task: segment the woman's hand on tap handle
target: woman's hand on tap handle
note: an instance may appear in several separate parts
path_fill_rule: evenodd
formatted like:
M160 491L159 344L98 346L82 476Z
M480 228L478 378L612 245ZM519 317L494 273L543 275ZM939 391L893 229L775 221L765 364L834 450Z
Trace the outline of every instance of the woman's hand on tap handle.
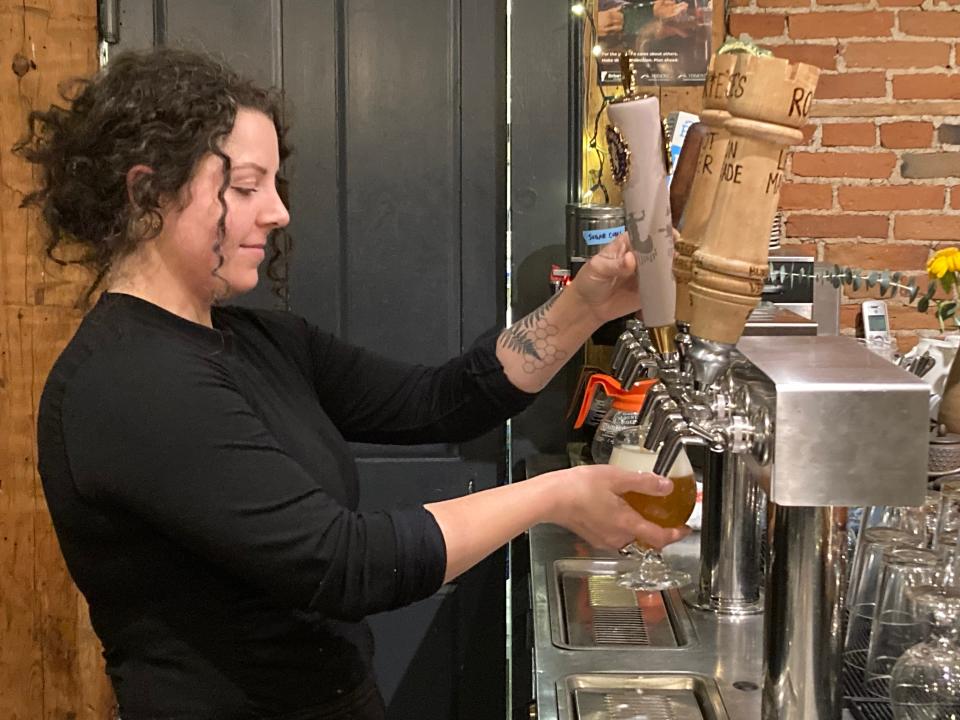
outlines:
M574 280L559 293L552 296L542 305L502 332L497 343L497 355L507 377L518 389L528 392L540 392L564 364L577 353L585 341L604 323L632 313L640 307L636 273L636 260L625 233L607 245L580 270Z
M631 508L622 496L629 492L658 496L668 495L673 489L672 481L650 473L633 471L606 464L580 466L547 474L533 479L556 484L549 495L555 498L555 505L547 520L574 532L595 547L614 550L637 540L658 550L687 536L691 530L687 527L663 528L647 520Z
M625 316L638 310L641 304L638 289L636 255L631 251L628 233L623 233L605 246L582 267L565 291L574 293L594 316L598 325Z

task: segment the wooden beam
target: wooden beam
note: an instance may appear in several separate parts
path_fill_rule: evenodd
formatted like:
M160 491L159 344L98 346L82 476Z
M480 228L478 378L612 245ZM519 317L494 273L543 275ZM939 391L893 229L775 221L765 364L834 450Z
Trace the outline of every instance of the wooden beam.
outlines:
M36 469L35 432L37 405L48 370L76 327L82 313L74 308L87 276L75 270L66 272L42 257L43 229L35 212L19 209L22 199L35 185L36 171L10 153L11 147L24 133L29 112L59 101L58 87L65 79L94 73L97 61L96 0L0 0L0 171L0 428L0 600L0 717L21 720L72 718L79 720L105 720L114 716L113 701L103 670L99 643L90 628L86 605L67 574L45 504Z

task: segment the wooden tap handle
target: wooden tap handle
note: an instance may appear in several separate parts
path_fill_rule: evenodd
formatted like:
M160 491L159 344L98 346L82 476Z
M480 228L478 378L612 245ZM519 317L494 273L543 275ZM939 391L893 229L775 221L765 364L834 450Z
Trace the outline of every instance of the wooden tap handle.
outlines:
M677 287L676 319L684 323L690 323L692 318L692 303L689 292L689 284L692 279L693 255L702 240L702 234L710 214L720 177L720 172L729 136L724 126L730 116L727 111L728 93L737 58L735 54L722 54L711 59L706 78L703 96L704 109L701 113L700 120L707 133L700 146L695 175L683 212L680 228L680 235L677 239L673 266Z
M709 133L708 126L701 122L696 122L688 127L672 176L670 184L670 198L671 216L674 227L678 228L690 193L697 170L700 151L704 139Z
M693 257L693 277L690 287L692 305L691 333L705 339L731 344L737 342L749 315L759 300L767 270L770 230L776 210L790 145L802 141L801 127L807 117L819 74L818 68L804 64L792 64L784 59L738 54L730 86L728 109L732 117L725 123L729 138L714 202L700 244Z

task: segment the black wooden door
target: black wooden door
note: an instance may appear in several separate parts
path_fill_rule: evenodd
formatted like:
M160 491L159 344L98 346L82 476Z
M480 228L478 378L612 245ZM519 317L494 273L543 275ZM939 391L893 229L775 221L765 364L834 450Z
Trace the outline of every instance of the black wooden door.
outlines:
M289 104L293 155L287 163L294 249L289 268L290 309L345 339L412 362L437 364L456 354L503 318L505 309L505 174L506 0L418 0L412 4L368 0L120 0L120 39L109 51L163 44L208 50L262 83L283 86ZM436 596L409 608L371 618L377 640L376 671L393 719L501 718L505 716L504 559L500 553ZM402 448L359 446L363 509L434 501L497 485L504 477L505 438L501 430L469 444ZM275 304L266 282L244 301L261 307Z

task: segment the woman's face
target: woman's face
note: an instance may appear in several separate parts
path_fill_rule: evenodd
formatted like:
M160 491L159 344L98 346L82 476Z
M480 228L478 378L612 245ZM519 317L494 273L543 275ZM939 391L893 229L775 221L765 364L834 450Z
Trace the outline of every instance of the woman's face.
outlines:
M225 236L219 251L223 259L222 265L215 248L218 238L218 224L223 208L217 196L223 183L223 161L211 153L201 160L178 205L173 205L164 212L164 261L189 292L200 298L220 298L252 290L258 282L258 268L265 256L268 233L289 223L289 215L277 192L276 177L279 167L278 138L271 118L258 111L240 108L233 128L220 147L230 159L231 167L228 186L223 196L226 207Z

